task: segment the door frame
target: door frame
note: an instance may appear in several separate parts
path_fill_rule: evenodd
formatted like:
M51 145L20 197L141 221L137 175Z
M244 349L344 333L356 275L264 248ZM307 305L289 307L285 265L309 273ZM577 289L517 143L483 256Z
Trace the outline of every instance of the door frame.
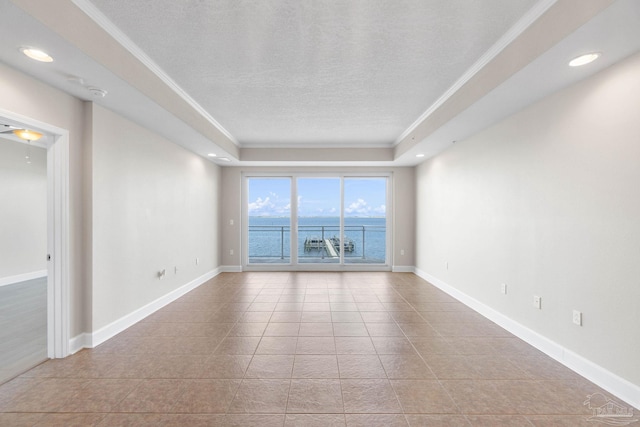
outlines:
M242 271L392 271L393 217L393 172L363 172L359 173L334 171L302 172L271 172L248 171L241 174L242 183L241 212L241 237L242 241L241 260ZM293 238L294 229L297 225L297 204L291 202L291 254L289 263L275 264L250 264L248 250L248 178L291 178L291 201L296 200L297 192L297 178L315 178L327 177L341 178L341 217L340 226L343 227L344 206L342 206L344 195L344 178L386 178L386 236L385 264L344 264L342 254L340 264L323 264L305 263L301 264L297 262L297 239Z
M19 114L0 108L0 117L19 126L35 130L46 134L48 139L44 143L47 153L47 248L50 259L47 265L47 350L49 358L62 358L69 355L70 331L70 295L69 278L70 266L69 187L69 134L68 130Z

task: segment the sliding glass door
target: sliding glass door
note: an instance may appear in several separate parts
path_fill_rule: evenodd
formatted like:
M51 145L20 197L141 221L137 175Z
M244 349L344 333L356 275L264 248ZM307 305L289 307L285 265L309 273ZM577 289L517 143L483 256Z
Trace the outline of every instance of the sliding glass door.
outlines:
M297 222L298 263L312 263L335 264L340 263L339 243L340 233L341 183L340 178L334 177L330 178L297 178L297 198L298 202L297 209Z
M289 264L291 260L291 178L249 178L247 186L249 202L247 206L248 214L248 260L250 264Z
M249 176L245 179L246 203L246 265L273 265L275 269L285 266L330 269L334 266L359 265L384 266L388 265L387 257L389 244L387 207L389 176L297 176L293 174L285 177Z
M344 262L348 264L384 264L386 257L386 206L387 178L344 178L344 208L343 212L344 220Z

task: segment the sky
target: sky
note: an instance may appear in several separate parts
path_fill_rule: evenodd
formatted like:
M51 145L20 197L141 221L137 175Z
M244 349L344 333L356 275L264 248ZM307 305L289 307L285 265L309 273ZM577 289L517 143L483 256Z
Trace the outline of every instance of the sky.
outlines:
M297 178L298 196L298 216L328 216L337 217L340 213L340 178ZM345 217L367 216L384 217L386 213L386 178L345 178L344 190L345 206ZM286 178L250 178L248 188L249 203L248 207L250 216L289 216L291 205L290 179Z

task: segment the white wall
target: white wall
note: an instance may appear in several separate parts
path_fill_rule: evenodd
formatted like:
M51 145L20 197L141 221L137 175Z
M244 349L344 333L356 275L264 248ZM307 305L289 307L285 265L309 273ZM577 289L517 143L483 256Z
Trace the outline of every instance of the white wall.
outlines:
M415 189L414 168L381 168L365 167L348 169L332 167L307 167L303 168L285 167L274 167L270 168L260 167L225 167L222 171L222 191L221 222L221 265L237 267L241 266L242 230L242 202L241 197L243 173L296 173L300 172L309 173L392 173L393 210L392 215L393 222L392 227L393 246L392 251L392 267L412 267L414 263L415 234L413 230L415 222ZM229 255L229 249L234 249L234 255ZM230 220L234 220L234 225L230 225ZM399 254L404 248L404 255Z
M104 108L94 105L92 112L92 244L93 306L92 329L96 331L206 273L215 270L219 265L218 242L219 216L219 167ZM160 269L166 269L166 277L160 281L156 275Z
M496 310L506 316L636 385L640 385L640 309L640 105L640 55L635 55L587 80L566 89L471 137L418 167L416 173L417 197L417 268ZM581 328L572 323L572 309L582 310L584 324ZM542 296L542 311L532 307L533 294ZM500 283L508 284L507 296L500 293Z
M27 117L69 130L70 276L70 337L92 332L218 267L219 193L219 167L106 110L68 95L0 63L0 108ZM162 282L155 279L155 272L166 267L168 275ZM195 257L200 257L200 264L195 266ZM176 265L179 274L172 274Z
M25 158L27 145L0 137L0 199L2 206L0 210L0 279L3 278L46 270L47 238L47 162L45 149L33 146L29 148L31 164L27 164Z

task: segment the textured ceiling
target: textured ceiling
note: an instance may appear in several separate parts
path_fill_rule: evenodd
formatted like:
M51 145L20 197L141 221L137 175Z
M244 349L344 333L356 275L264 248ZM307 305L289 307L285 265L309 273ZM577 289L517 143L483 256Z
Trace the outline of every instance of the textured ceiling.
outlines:
M535 4L536 0L396 0L328 1L264 0L258 1L90 0L96 7L211 116L243 147L279 146L390 146Z
M428 2L330 2L272 3L211 3L215 0L168 2L162 0L129 2L93 0L0 0L0 72L11 72L11 67L73 96L99 104L220 165L225 166L414 166L536 101L640 51L640 0L538 0L529 2L477 0ZM55 62L46 65L29 60L18 50L25 45L51 52ZM566 66L572 57L591 51L603 52L599 61L576 69ZM106 98L96 97L87 89L93 85L108 91ZM0 91L15 91L0 78Z

